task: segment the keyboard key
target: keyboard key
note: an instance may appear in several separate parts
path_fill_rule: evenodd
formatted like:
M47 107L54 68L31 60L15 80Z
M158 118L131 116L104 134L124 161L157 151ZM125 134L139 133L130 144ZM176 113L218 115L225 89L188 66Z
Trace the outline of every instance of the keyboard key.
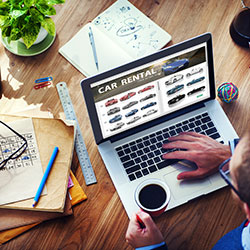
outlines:
M145 140L147 141L144 141L144 145L147 146L149 146L151 144L149 140Z
M185 125L189 123L188 120L186 120L181 123L184 125Z
M163 136L165 139L170 137L169 133L164 133Z
M140 170L140 166L139 165L135 165L137 166L134 166L130 168L126 169L127 174L130 174L139 170Z
M199 120L199 118L200 120L202 116L200 115L196 116L195 115L195 119Z
M172 126L168 128L170 129L171 130L175 129L175 125Z
M124 155L124 151L122 150L120 151L118 151L119 158L120 157L122 157Z
M177 128L176 131L178 134L182 132L182 129L181 128Z
M201 119L202 123L206 123L212 120L211 119L210 117L206 117Z
M149 174L149 173L148 169L142 169L142 172L144 176Z
M138 139L134 142L138 143L142 142L142 139Z
M151 151L152 151L156 150L156 146L154 145L152 145L149 147Z
M123 164L124 168L127 168L132 166L136 164L135 163L134 160L129 160L131 161L128 161L124 163Z
M137 151L138 149L139 148L135 145L131 147L132 152L133 151Z
M134 159L135 163L137 163L137 164L141 162L142 161L140 157L138 157Z
M203 117L208 116L208 115L207 111L205 114L204 112L201 116Z
M189 129L190 128L186 125L182 126L182 128L183 131L188 131Z
M154 138L153 138L149 140L151 141L150 142L153 144L157 142L158 141Z
M138 143L137 146L139 149L143 148L144 147L143 143Z
M148 140L149 138L149 136L146 136L141 139L145 140Z
M216 133L209 136L212 137L210 138L217 139L221 137L219 134L219 133Z
M206 130L208 128L206 124L203 124L201 127L202 130Z
M150 165L154 164L153 160L151 159L147 161L147 164Z
M140 165L141 168L144 168L148 166L146 162L142 162Z
M149 158L153 158L154 156L153 152L150 152L148 155Z
M143 176L141 172L142 171L139 171L135 173L136 177L139 178Z
M189 128L191 129L195 127L195 125L192 121L189 125L188 123Z
M152 165L154 166L151 166L147 169L149 169L150 173L157 171L157 170L156 166Z
M131 182L132 181L136 179L136 178L134 174L132 174L128 175L128 176Z
M156 145L155 143L156 147L157 148L161 148L162 146L162 142L158 142Z
M156 150L155 152L154 150L154 153L156 156L161 155L161 151L160 150Z
M129 148L125 148L127 149L124 149L125 154L127 154L131 153L131 149Z
M163 140L163 136L161 135L160 135L156 137L157 141L159 141Z
M130 156L128 155L126 155L120 158L122 162L126 162L126 161L130 160Z
M196 121L194 120L196 119L192 118L187 121L191 122Z
M182 125L183 124L180 123L176 124L176 127L181 127Z
M178 134L173 130L168 133L172 136L174 136Z
M201 129L200 127L197 127L193 130L196 130L194 131L198 133L202 130Z
M170 165L178 162L180 160L176 159L167 159L169 160L165 160L161 162L156 164L157 168L160 169L164 168Z
M146 153L150 152L150 149L149 148L145 148L144 147L143 152Z
M157 156L158 157L156 157L153 159L155 163L157 163L161 161L161 158Z
M130 146L127 144L126 144L121 147L124 149L126 148Z
M208 122L207 125L209 128L214 127L215 127L213 122L211 121L212 122Z
M202 124L200 120L196 120L198 121L195 121L195 125L198 126L200 126Z
M114 150L119 151L122 149L121 145L120 147L118 147Z
M138 156L140 156L144 154L145 153L141 150L139 150L136 152Z
M162 130L164 134L165 133L169 131L169 128L166 128Z
M157 131L156 134L157 135L163 134L162 133L161 129L160 131Z
M130 146L135 145L135 142L133 141L129 143Z
M148 156L146 155L142 155L144 156L141 156L142 161L144 161L148 160Z
M137 154L133 152L133 153L130 154L131 159L138 157L137 156Z
M208 129L205 131L207 135L209 135L213 134L217 132L217 129L215 127L213 128Z
M153 133L148 136L151 138L155 137L155 135L157 134Z

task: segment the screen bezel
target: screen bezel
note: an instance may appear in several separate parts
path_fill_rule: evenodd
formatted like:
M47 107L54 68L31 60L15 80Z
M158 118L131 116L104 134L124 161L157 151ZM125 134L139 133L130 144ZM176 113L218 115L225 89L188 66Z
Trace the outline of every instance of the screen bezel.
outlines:
M105 141L109 140L114 141L151 127L156 125L164 121L171 119L180 115L191 111L201 106L205 102L216 98L215 91L214 66L213 63L212 37L211 33L205 33L205 34L198 36L167 48L161 50L155 53L110 70L94 76L86 78L81 81L81 86L86 104L94 135L96 143L99 144ZM207 58L209 79L210 91L210 97L206 99L189 106L165 115L143 124L137 126L128 130L104 139L102 133L96 109L94 99L92 94L90 85L94 83L121 73L143 65L160 59L166 57L170 55L190 48L200 44L206 42L207 46Z

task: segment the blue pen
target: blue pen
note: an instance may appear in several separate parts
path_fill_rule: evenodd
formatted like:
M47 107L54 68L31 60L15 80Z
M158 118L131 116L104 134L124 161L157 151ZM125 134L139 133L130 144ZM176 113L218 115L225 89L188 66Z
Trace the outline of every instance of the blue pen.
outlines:
M35 196L33 206L34 208L36 204L37 204L43 189L46 182L48 176L50 172L52 166L59 150L58 147L55 147L53 151L52 155L50 159L44 174L38 189Z
M89 27L89 33L90 45L91 43L94 58L97 70L99 70L97 55L96 50L94 39L93 33L91 27Z

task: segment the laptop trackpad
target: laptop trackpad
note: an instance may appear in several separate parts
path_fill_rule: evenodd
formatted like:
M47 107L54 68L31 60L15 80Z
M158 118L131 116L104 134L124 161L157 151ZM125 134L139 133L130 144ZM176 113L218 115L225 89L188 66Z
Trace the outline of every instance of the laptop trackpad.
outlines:
M207 189L211 184L209 178L207 178L200 180L189 180L181 181L177 180L177 175L182 172L185 171L189 171L196 168L191 167L187 167L180 164L176 164L177 170L168 174L164 175L164 179L165 181L168 185L170 189L172 197L176 200L185 198L186 196L189 200L197 196L199 196L198 193L202 194L201 190L203 189ZM191 197L193 193L194 197Z

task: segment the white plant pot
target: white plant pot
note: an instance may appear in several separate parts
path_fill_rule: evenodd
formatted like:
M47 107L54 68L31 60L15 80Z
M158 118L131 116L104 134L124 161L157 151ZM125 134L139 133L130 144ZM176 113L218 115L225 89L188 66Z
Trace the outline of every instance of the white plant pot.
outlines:
M48 34L47 30L45 30L42 26L40 30L40 31L36 40L34 43L35 44L37 44L41 42L45 39ZM23 39L22 38L18 40L21 42L24 43Z

